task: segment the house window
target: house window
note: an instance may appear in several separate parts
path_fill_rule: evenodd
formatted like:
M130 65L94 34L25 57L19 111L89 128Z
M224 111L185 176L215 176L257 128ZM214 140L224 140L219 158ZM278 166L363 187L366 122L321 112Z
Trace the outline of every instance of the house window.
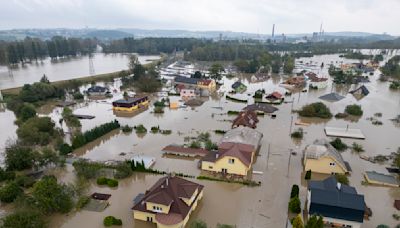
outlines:
M335 166L335 163L331 162L330 165L331 166Z
M153 222L153 218L152 217L148 217L145 219L149 222Z
M234 164L235 159L229 159L228 162L230 164Z
M213 169L213 166L210 166L207 168L212 169Z
M222 170L222 173L227 173L227 169L226 168L222 168L221 172Z

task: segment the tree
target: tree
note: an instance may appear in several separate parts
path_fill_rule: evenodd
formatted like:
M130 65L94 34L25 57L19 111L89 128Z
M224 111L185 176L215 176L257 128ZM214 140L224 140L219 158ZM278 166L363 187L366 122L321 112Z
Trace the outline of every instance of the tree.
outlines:
M349 183L349 181L346 175L342 174L335 174L335 177L338 182L342 184L348 185Z
M18 196L23 194L23 190L19 187L15 181L13 181L6 184L6 185L0 188L0 201L6 203L10 203L14 201Z
M73 207L72 194L72 190L67 186L63 184L58 184L57 179L53 176L44 176L41 180L34 184L32 194L33 201L35 206L42 212L46 214L56 212L66 213L70 211Z
M294 68L295 64L294 58L290 56L286 58L283 69L284 73L289 74L291 74Z
M400 146L394 156L393 163L393 165L399 168L400 168Z
M42 83L50 84L50 82L46 75L44 73L42 77L40 80L41 84Z
M137 81L143 77L146 73L146 68L142 66L144 65L138 64L136 64L132 72L133 72L133 78L136 82Z
M17 144L15 144L6 148L6 153L5 162L7 170L18 170L16 171L32 168L34 164L35 160L35 154L31 148L22 146Z
M300 116L307 117L316 117L328 119L332 117L332 115L329 109L324 103L320 102L315 102L317 103L313 103L303 106L301 110L298 112Z
M312 215L309 219L306 225L305 224L305 228L324 228L323 217L321 216Z
M303 222L301 216L299 215L297 215L293 220L292 224L293 228L304 228Z
M190 224L190 228L207 228L207 225L204 221L200 220L196 220L194 221Z
M221 71L222 72L224 71L224 67L220 64L218 63L214 63L209 69L210 74L211 78L216 79L220 79L221 75Z
M363 111L360 105L352 104L354 105L347 105L345 109L345 113L350 114L348 115L361 116L363 115Z
M226 224L220 224L218 223L216 228L234 228L234 226Z
M2 219L3 223L1 227L4 228L43 228L47 227L47 226L40 213L36 211L30 210L28 211L18 211L6 216Z
M133 72L133 71L136 65L139 64L139 61L137 56L135 55L131 55L129 57L128 68L132 74Z
M35 116L35 117L29 119L20 126L17 130L17 134L23 143L30 145L45 145L49 144L51 140L58 136L58 132L54 129L55 125L53 121L48 117L39 117Z
M293 185L291 191L290 199L291 198L298 197L299 195L299 186L297 185Z
M347 144L346 144L343 142L342 141L340 138L335 138L334 140L329 143L335 148L335 149L339 151L343 151L347 149L348 148Z
M297 197L293 197L295 198L291 198L289 202L289 208L290 212L295 213L297 214L301 212L301 203L299 198Z
M36 111L33 105L24 103L20 109L18 113L18 117L24 122L30 118L35 117L36 115Z
M201 79L203 76L200 71L195 71L195 73L190 77L195 78Z

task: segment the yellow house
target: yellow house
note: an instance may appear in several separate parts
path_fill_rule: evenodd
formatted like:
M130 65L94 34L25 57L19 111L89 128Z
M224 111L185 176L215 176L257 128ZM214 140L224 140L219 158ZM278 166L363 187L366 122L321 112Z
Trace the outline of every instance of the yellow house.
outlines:
M112 103L113 109L113 110L118 111L134 111L138 109L142 106L146 106L147 107L149 103L148 97L147 96L143 96L143 97L130 98L117 100Z
M211 79L202 79L198 81L197 84L198 87L203 89L214 90L216 89L216 84L215 80Z
M192 212L196 209L198 202L203 196L203 190L204 186L178 177L166 176L157 181L142 197L138 196L141 199L135 199L135 203L132 209L134 218L139 220L151 222L156 224L158 228L184 228L187 223Z
M308 145L305 149L304 154L304 167L306 171L310 170L313 172L325 174L334 174L338 173L341 174L345 174L349 172L350 168L348 163L344 161L341 155L326 139L320 139L315 141L312 145Z
M202 159L201 164L201 169L206 171L222 173L223 174L231 174L243 176L247 175L252 166L254 159L256 148L252 145L240 143L228 142L222 142L218 147L218 151L212 151Z

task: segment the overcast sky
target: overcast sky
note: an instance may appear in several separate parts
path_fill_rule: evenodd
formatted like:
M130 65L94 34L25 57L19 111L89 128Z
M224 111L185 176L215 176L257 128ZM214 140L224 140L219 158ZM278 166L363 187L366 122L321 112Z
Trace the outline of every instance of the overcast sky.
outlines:
M400 35L400 0L249 0L0 0L1 4L0 11L0 29L25 28L82 28L86 26L98 28L128 28L161 29L212 30L225 30L258 33L271 33L272 24L276 23L276 33L307 33L319 30L322 21L325 32L342 31L357 31L377 33L385 32L396 35Z

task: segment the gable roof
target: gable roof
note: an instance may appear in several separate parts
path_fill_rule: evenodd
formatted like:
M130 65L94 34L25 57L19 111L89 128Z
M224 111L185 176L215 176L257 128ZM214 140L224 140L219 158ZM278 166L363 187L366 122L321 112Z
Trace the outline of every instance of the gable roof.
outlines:
M190 84L197 85L197 84L200 79L194 78L185 77L181 76L176 76L174 80L176 84L177 83L181 83Z
M304 155L306 159L320 159L320 158L328 156L334 159L342 168L345 172L349 172L350 171L348 167L348 166L339 152L325 139L316 139L313 144L306 146L305 151L305 155Z
M354 94L352 95L359 94L365 96L369 94L369 90L363 85L358 88L349 92L349 93Z
M335 177L332 176L322 181L310 181L309 185L309 189L311 192L310 206L309 210L309 214L318 214L327 217L342 219L349 221L363 222L364 214L366 207L364 199L364 195L358 194L355 188L337 182Z
M333 92L333 93L326 94L319 97L319 99L325 100L327 101L331 101L333 102L341 100L345 98L345 97Z
M251 145L247 144L237 143L227 142L223 142L225 143L221 143L218 147L219 151L219 156L217 160L218 160L226 156L229 156L237 158L245 165L248 167L251 164L253 151L255 150L255 147Z
M238 127L230 130L226 132L222 138L219 143L220 144L224 142L230 142L248 144L253 146L256 148L258 148L260 144L263 134L251 128L240 126Z
M252 128L256 128L256 125L259 121L257 115L254 111L247 110L245 111L241 111L235 119L233 120L232 127L237 126L244 126Z
M184 179L179 177L166 176L160 179L146 192L144 197L138 202L134 205L132 209L140 211L154 213L146 209L146 202L150 202L165 205L170 205L170 210L168 214L156 213L156 220L161 223L168 225L175 224L181 221L186 217L190 210L193 205L188 205L180 198L190 198L194 193L197 189L199 193L205 186Z
M198 85L199 84L207 86L210 85L213 81L214 80L208 79L201 79L198 81Z
M271 98L280 99L284 96L282 94L276 91L266 96L266 98Z
M279 109L269 104L263 103L254 103L256 104L252 104L245 107L244 110L257 111L259 111L267 113L272 113L278 110Z

